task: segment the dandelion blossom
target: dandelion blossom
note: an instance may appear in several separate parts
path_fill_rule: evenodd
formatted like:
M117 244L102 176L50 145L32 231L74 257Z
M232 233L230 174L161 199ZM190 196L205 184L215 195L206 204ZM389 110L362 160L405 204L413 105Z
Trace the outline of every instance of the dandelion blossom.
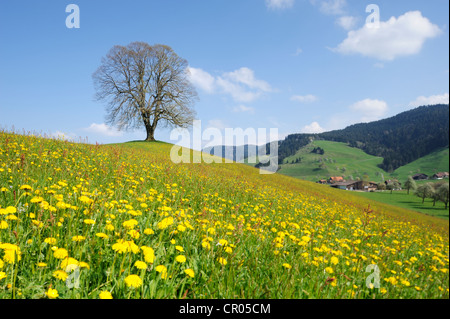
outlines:
M186 273L185 274L192 278L194 278L195 274L193 270L191 269L187 269L183 271Z
M65 281L67 279L68 275L65 271L61 270L56 270L58 271L53 272L53 277L54 277L60 280Z
M49 297L47 298L53 299L57 298L59 295L57 290L56 289L52 289L50 287L46 293L45 294Z
M135 288L139 288L142 284L142 279L137 275L130 275L125 278L125 283L128 287Z
M135 267L142 270L142 269L146 269L147 268L147 264L145 262L141 261L136 261L134 264Z
M218 260L219 263L224 266L227 264L227 260L225 258L219 257Z
M292 267L290 264L286 263L285 262L282 266L287 269L291 269Z
M68 251L66 249L62 248L59 248L54 251L54 257L58 259L63 259L67 257L68 257Z
M113 298L110 292L108 291L103 291L99 294L99 298L102 299L113 299Z
M186 257L183 255L178 255L175 259L177 262L182 263L186 262Z

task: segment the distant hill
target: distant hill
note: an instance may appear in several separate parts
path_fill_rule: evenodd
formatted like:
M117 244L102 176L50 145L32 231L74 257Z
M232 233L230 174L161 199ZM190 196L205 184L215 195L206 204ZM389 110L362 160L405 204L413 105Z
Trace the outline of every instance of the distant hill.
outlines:
M449 143L449 105L434 105L432 106L423 106L399 114L390 118L368 123L355 124L344 129L317 134L292 134L279 144L279 163L283 164L286 158L293 155L301 148L307 145L313 140L324 140L345 143L352 147L358 148L371 155L384 158L379 167L388 172L392 172L396 169L429 154L438 149L448 147Z

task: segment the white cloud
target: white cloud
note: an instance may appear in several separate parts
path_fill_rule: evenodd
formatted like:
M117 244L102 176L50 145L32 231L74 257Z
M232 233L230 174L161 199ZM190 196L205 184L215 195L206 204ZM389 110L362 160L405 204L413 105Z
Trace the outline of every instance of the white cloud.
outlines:
M114 129L103 123L102 124L92 123L88 128L84 128L83 130L88 132L97 134L110 137L118 137L123 135L123 133Z
M378 120L384 115L385 115L388 109L388 106L386 102L375 99L366 99L357 102L350 106L350 110L354 111L360 114L362 122L369 122Z
M368 24L357 30L349 32L347 38L333 50L342 54L360 54L364 56L375 58L380 60L391 61L398 57L416 54L420 51L425 41L430 38L436 37L441 31L438 26L431 23L427 18L423 17L420 11L412 11L404 14L397 18L392 17L387 21L381 22L378 28Z
M317 99L317 97L311 94L303 96L295 95L291 97L291 101L294 101L302 103L311 103L316 101Z
M299 56L302 52L303 54L303 50L301 48L297 48L296 53L295 51L294 56Z
M411 107L417 107L427 105L445 104L449 104L449 93L444 93L446 94L439 95L435 95L427 97L423 96L420 96L415 100L409 103L410 108Z
M268 8L273 10L286 9L293 7L295 1L293 0L266 0L266 5Z
M319 10L323 13L329 15L339 15L344 14L344 8L347 4L346 0L310 0L311 4L315 5L319 5Z
M254 71L245 67L239 69L231 72L224 73L220 76L215 77L203 70L194 68L190 68L191 72L190 78L192 83L199 88L210 94L222 93L230 95L235 101L243 103L251 102L257 99L265 93L271 92L272 90L271 86L265 81L257 79L254 74Z
M302 128L301 133L305 133L314 134L325 132L325 129L324 129L320 126L318 122L312 122L311 124L307 125Z
M348 31L348 30L352 30L355 26L357 22L358 19L356 17L350 16L340 16L336 21L337 24L344 29Z
M252 114L254 113L254 108L250 107L248 107L244 105L240 104L242 105L239 105L233 108L233 112L248 112Z
M189 77L192 84L196 86L209 93L212 93L214 90L215 80L213 76L206 72L201 69L189 67L189 73L190 73Z

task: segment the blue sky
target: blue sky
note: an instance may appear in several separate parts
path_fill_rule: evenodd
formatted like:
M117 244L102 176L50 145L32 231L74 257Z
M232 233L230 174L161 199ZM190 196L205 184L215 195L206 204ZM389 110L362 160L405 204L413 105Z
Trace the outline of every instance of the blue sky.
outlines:
M80 138L92 143L110 143L144 139L145 131L119 132L105 124L105 106L94 100L93 72L99 67L101 59L115 45L126 45L134 41L171 45L177 54L189 62L192 80L200 99L195 105L198 119L202 121L202 128L278 128L279 139L291 133L316 132L343 128L351 124L385 118L423 104L449 103L449 2L445 0L420 1L408 0L383 1L339 0L176 0L135 1L71 0L21 1L0 1L0 128L55 136L62 133L75 140ZM72 3L78 5L80 12L80 28L66 28L66 6ZM368 4L377 4L381 21L375 28L366 21L371 12L365 12ZM170 129L160 128L156 134L157 139L170 142Z

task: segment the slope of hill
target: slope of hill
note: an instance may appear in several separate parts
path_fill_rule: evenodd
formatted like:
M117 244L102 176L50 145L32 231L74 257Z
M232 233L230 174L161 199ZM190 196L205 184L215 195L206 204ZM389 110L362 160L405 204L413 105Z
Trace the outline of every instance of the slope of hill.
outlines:
M243 164L174 164L170 159L172 145L163 143L127 143L119 145L85 145L0 132L0 298L76 298L81 299L111 297L116 299L137 298L175 299L232 298L276 299L291 298L448 298L448 222L362 198L324 186L278 174L260 175L258 170ZM376 263L380 268L381 289L370 289L366 284L366 266ZM77 282L82 289L73 289L65 281L75 268L78 272Z
M351 147L344 143L324 141L325 140L315 140L306 146L301 148L295 155L285 158L284 163L280 165L280 169L278 173L311 181L317 181L324 178L326 179L332 176L342 176L347 179L351 180L358 179L366 179L377 182L384 181L387 174L379 167L383 160L381 157L377 157L366 154L360 149ZM313 153L314 148L320 147L325 152L322 154Z
M449 172L449 147L445 148L439 149L419 159L397 169L391 174L391 176L400 180L400 181L404 181L410 176L414 175L418 173L422 173L426 174L431 177L436 173L441 172Z
M300 148L308 144L312 138L347 143L351 146L357 147L369 154L384 158L380 167L386 171L391 172L401 166L405 165L438 149L449 146L449 105L435 105L433 106L424 106L402 113L390 118L370 123L352 125L344 129L318 134L292 134L279 144L280 164L287 157L294 155Z

